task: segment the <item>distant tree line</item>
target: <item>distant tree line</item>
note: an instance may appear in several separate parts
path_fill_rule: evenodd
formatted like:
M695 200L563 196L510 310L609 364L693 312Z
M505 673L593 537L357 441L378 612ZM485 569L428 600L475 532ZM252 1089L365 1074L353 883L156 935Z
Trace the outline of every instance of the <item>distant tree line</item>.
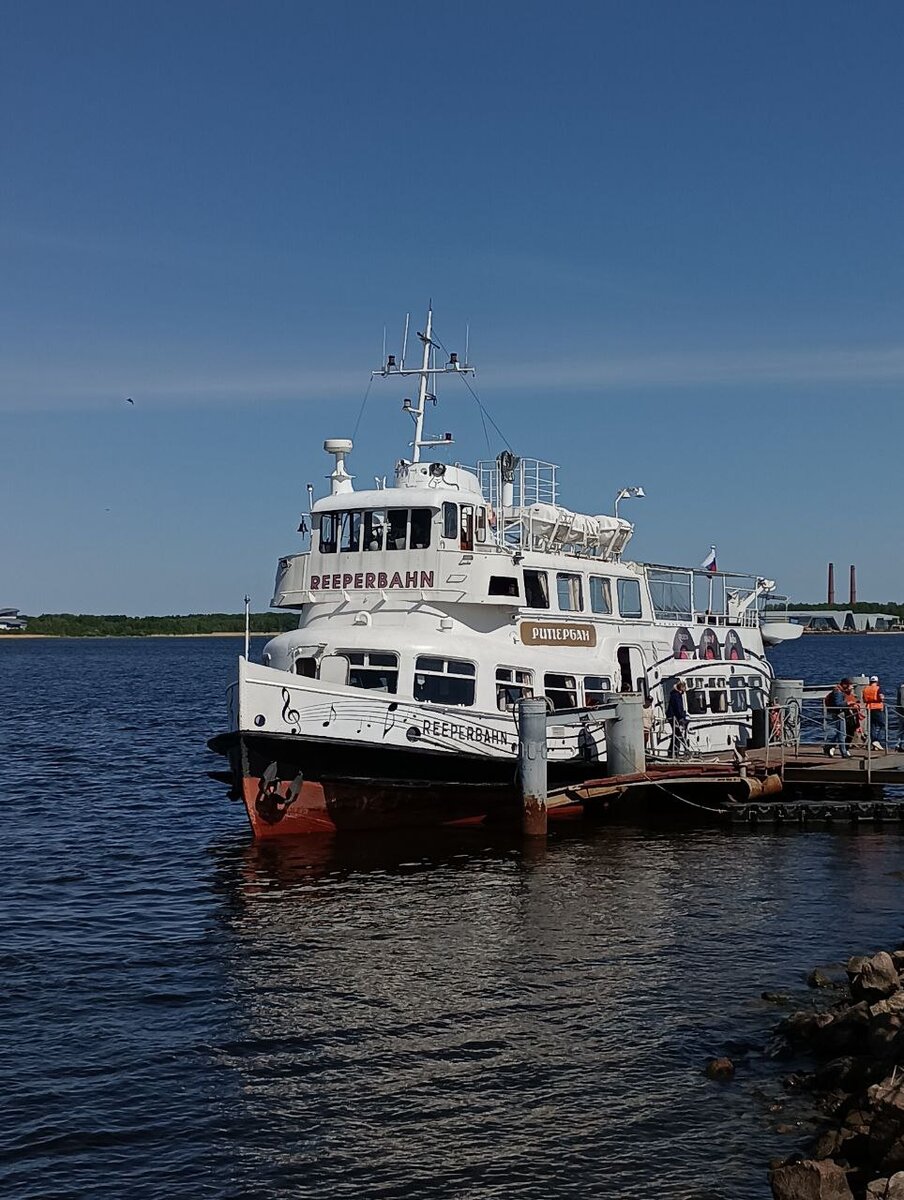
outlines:
M66 637L144 636L159 635L241 633L245 627L244 614L225 614L219 613L161 616L132 617L123 615L94 615L61 613L27 617L27 633ZM269 633L282 632L295 628L298 623L298 613L251 613L250 626L252 633Z
M862 613L874 612L879 613L886 613L904 619L904 604L891 602L878 602L858 601L852 605L842 602L837 602L831 605L824 602L818 603L808 603L789 601L787 606L792 610L810 611L815 610L838 611L850 611ZM784 601L781 605L769 606L784 609Z

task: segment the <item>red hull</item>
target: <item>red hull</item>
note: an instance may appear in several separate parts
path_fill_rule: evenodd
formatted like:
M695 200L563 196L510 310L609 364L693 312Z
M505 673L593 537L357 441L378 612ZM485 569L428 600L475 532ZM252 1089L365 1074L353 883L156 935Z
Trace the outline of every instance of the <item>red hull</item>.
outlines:
M266 839L335 832L340 830L421 827L457 827L482 824L490 815L517 816L512 788L463 787L455 789L454 795L443 794L442 789L423 784L412 787L365 782L304 782L293 790L293 784L284 780L265 781L258 777L246 776L242 782L243 800L255 838Z

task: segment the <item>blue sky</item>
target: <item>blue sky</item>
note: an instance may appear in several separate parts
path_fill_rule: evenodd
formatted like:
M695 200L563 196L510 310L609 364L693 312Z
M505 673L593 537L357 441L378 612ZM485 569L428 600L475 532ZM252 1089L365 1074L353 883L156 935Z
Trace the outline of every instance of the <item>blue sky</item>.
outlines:
M173 612L239 608L245 590L264 608L278 555L293 550L307 481L324 484L323 438L351 432L386 326L396 342L407 309L418 328L429 295L443 342L462 351L468 321L478 392L517 452L560 461L565 504L606 512L619 485L643 484L648 497L621 510L639 523L632 552L651 560L699 562L715 541L722 566L767 572L798 598L822 598L826 562L857 563L862 598L904 600L901 542L904 357L900 60L904 11L898 3L470 3L429 7L407 3L80 3L5 4L0 64L0 476L3 480L0 601L31 611ZM409 434L389 383L372 389L350 466L365 482L390 470ZM436 429L454 430L463 461L487 454L481 424L467 391L444 389Z

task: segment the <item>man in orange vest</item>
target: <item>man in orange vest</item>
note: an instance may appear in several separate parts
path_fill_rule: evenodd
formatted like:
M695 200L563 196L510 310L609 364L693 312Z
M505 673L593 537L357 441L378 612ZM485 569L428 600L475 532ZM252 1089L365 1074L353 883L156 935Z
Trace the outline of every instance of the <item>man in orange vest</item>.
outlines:
M873 675L863 691L863 699L867 712L869 724L868 735L873 749L882 750L884 742L887 738L886 717L884 701L884 695L880 689L878 676Z

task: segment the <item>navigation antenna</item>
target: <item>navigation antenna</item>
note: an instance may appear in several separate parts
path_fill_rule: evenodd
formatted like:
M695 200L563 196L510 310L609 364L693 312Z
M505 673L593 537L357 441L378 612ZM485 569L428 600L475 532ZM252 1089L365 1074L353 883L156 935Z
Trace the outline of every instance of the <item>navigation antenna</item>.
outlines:
M474 369L468 362L460 363L456 353L450 353L448 364L437 367L436 362L436 352L442 348L432 340L433 326L433 312L431 301L428 306L425 330L416 334L423 344L422 364L419 368L405 366L409 321L406 315L401 362L397 363L395 354L388 354L380 370L371 372L373 378L379 376L418 377L418 392L416 406L408 399L403 400L403 411L408 412L415 424L414 438L411 443L413 463L420 461L422 448L452 445L451 433L439 438L424 438L424 418L428 401L436 405L436 376L447 373L474 374Z

